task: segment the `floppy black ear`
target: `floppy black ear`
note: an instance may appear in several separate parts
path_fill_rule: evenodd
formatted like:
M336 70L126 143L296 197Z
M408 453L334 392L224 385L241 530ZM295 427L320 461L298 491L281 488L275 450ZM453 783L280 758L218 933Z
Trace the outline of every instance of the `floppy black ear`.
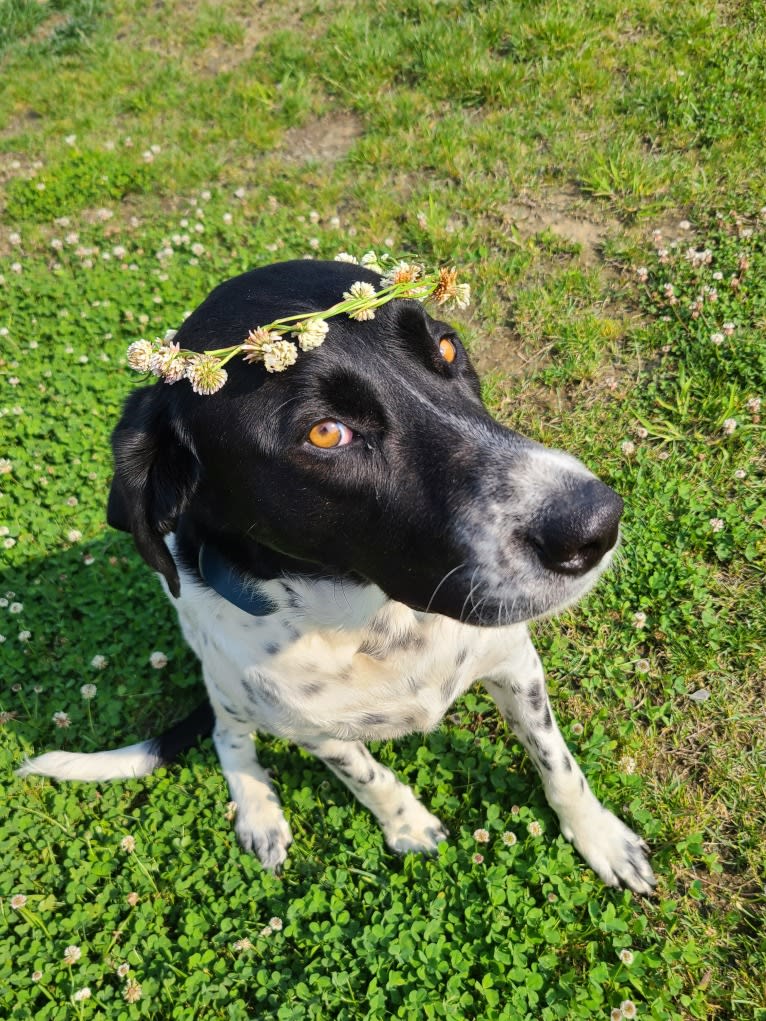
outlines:
M137 549L146 562L164 577L172 594L176 597L180 594L180 584L175 564L162 538L174 529L179 516L193 494L199 475L199 464L193 452L180 436L180 430L174 428L167 407L166 395L157 384L132 393L126 402L122 417L112 435L115 471L108 502L107 519L111 526L131 533Z

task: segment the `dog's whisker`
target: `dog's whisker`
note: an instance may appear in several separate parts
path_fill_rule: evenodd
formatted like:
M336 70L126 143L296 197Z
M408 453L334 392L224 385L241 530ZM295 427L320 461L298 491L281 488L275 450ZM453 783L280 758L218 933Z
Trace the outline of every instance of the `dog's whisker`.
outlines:
M429 599L424 612L428 613L439 590L449 577L461 569L465 566L465 562L462 562L452 569L444 575L434 590L430 598Z

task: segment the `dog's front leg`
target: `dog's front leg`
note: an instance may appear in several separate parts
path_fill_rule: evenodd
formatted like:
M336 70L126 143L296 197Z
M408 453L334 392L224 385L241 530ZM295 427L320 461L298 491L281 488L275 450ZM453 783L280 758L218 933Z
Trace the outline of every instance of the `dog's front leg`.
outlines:
M245 850L255 853L265 868L276 870L285 862L292 835L278 798L271 785L268 773L258 763L254 742L251 735L239 729L230 729L219 717L214 727L213 738L232 800L236 805L235 830L240 844Z
M419 802L410 788L397 779L391 771L377 762L361 742L324 739L311 743L303 742L304 748L321 759L336 776L344 783L360 802L372 812L380 824L388 845L398 853L435 851L439 842L446 840L446 833L440 821Z
M496 702L502 715L525 748L541 776L548 802L558 815L562 832L605 883L611 886L626 886L638 893L650 894L656 883L648 858L648 848L644 841L601 804L593 793L565 743L556 723L547 694L542 665L528 634L512 660L485 679L484 684Z

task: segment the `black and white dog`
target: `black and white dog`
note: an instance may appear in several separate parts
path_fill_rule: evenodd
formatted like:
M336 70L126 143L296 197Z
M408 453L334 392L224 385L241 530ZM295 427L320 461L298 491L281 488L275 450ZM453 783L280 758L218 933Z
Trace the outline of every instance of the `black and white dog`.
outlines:
M541 774L547 798L559 817L562 831L604 882L649 894L655 884L645 843L596 799L557 728L526 622L563 608L588 591L608 564L617 540L623 501L572 456L542 447L495 423L482 405L477 377L452 327L429 316L417 301L395 300L378 309L371 322L332 317L327 341L284 372L268 375L262 366L231 362L229 382L214 396L197 396L187 384L158 382L131 395L114 435L115 474L107 512L111 525L132 533L137 548L174 598L184 636L201 661L210 700L159 739L96 754L51 752L26 763L20 772L88 782L145 775L211 731L236 810L236 831L241 844L272 870L285 862L291 830L254 746L254 731L293 741L322 760L375 816L394 851L431 851L446 837L442 825L390 771L376 762L363 743L436 728L453 701L480 678ZM328 309L358 279L380 286L378 274L348 263L308 261L277 263L221 284L184 323L176 338L183 348L199 351L239 343L253 327L281 316Z

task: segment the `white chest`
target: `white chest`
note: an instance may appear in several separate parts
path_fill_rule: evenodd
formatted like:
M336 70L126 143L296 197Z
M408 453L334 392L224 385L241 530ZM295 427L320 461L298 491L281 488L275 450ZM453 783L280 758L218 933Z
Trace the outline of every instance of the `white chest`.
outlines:
M341 586L329 581L270 581L261 586L278 608L275 613L257 618L237 609L216 594L187 580L176 604L184 636L201 661L209 695L219 718L243 731L258 730L299 742L320 736L351 740L386 739L435 728L453 701L479 677L495 668L517 641L524 642L527 629L522 625L499 629L475 628L438 615L418 613L385 597L375 586Z

